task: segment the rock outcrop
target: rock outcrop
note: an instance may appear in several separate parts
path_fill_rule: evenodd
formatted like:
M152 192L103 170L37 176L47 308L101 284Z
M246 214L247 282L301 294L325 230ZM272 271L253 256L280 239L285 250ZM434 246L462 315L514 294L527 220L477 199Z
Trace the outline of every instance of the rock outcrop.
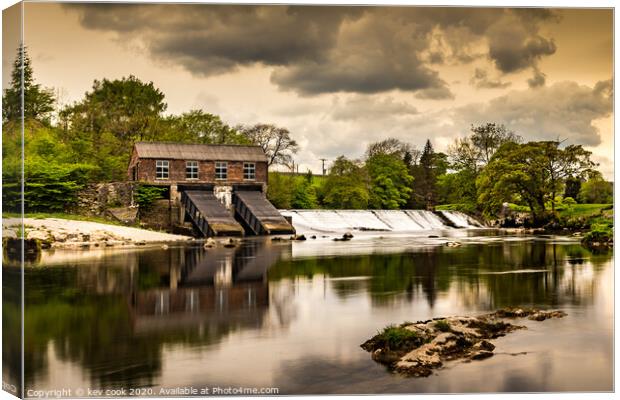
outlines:
M442 367L444 362L457 359L478 360L493 357L495 345L488 341L525 327L507 322L503 319L527 318L531 320L540 321L550 318L560 318L567 315L561 311L546 311L534 309L506 308L493 313L475 317L447 317L413 323L407 322L397 326L388 326L381 332L361 345L363 349L371 353L373 360L388 366L390 369L408 376L423 377L431 375L435 369Z

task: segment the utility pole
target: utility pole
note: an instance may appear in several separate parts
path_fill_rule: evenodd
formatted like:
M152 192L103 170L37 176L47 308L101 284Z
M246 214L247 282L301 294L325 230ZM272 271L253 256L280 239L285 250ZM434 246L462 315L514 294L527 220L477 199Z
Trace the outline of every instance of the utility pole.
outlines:
M325 176L326 172L325 167L325 163L326 159L324 158L319 159L322 161L322 175Z

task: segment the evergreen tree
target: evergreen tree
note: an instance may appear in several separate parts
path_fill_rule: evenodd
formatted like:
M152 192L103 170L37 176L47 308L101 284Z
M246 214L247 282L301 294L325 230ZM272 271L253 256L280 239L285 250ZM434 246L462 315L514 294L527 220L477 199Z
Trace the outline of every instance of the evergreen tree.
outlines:
M10 87L4 90L3 97L3 107L2 114L4 123L11 121L17 121L21 119L22 97L22 77L23 79L24 111L24 119L34 119L49 125L51 113L54 109L54 98L51 89L43 88L34 81L32 65L25 46L21 45L18 49L16 60L14 60Z
M418 208L423 207L428 210L433 210L435 206L437 197L437 156L429 140L427 140L419 161L418 165L413 168L414 184L412 197L410 203L412 206Z

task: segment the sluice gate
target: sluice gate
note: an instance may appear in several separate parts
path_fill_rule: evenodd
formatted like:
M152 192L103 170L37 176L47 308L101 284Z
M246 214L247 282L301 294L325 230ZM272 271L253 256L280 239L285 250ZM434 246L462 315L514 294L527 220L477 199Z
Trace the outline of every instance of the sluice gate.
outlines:
M187 213L204 236L241 236L245 233L243 227L237 222L226 208L211 191L197 190L188 190L181 192L181 202Z
M233 205L235 209L236 216L244 225L248 229L255 235L295 234L295 229L266 198L263 192L257 191L246 191L240 190L234 192L232 198Z

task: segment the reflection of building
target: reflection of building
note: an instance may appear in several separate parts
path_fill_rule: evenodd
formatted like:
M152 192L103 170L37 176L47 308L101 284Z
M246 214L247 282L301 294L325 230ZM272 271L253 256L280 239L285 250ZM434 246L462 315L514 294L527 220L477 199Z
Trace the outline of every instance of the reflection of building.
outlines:
M134 327L137 332L172 329L184 326L199 326L207 325L211 328L221 328L241 325L248 326L260 326L269 305L269 290L266 278L268 270L287 250L290 254L290 244L274 244L264 241L246 242L238 248L216 248L205 250L201 248L185 249L178 260L167 265L160 264L155 266L157 285L143 290L139 288L131 294L130 306Z

